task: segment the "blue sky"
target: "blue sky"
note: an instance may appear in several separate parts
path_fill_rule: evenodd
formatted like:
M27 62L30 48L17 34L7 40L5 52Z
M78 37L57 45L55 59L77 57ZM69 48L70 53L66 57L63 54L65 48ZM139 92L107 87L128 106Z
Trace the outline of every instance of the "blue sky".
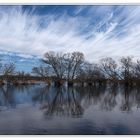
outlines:
M23 54L42 56L45 52L50 51L65 52L80 51L84 53L87 60L92 61L97 61L101 58L106 57L111 57L118 58L122 56L126 56L131 55L136 58L140 58L140 6L110 6L100 6L76 5L50 6L52 5L44 6L46 5L34 6L27 6L0 6L0 49L7 51L25 53Z

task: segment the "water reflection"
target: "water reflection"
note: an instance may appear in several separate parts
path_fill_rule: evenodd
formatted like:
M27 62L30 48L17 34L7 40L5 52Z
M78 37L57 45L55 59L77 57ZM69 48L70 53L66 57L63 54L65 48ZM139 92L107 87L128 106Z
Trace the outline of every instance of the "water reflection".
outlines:
M46 115L64 115L68 116L79 117L83 115L85 109L89 107L91 105L99 105L100 109L109 111L113 110L116 106L120 108L120 110L125 111L131 111L132 107L136 107L138 109L140 106L140 88L132 88L120 86L105 86L91 87L93 86L85 87L62 87L58 88L51 86L51 87L44 85L28 85L15 86L15 87L11 85L8 85L4 86L0 86L0 106L10 108L8 107L15 108L19 104L29 103L34 104L40 103L40 109L45 112L43 113Z
M10 85L0 86L0 113L4 112L4 111L18 108L20 106L29 105L40 111L36 114L42 113L45 119L56 117L67 118L65 123L68 123L68 118L78 119L79 118L86 118L90 117L89 122L89 126L91 125L90 118L96 122L96 119L103 116L105 112L109 114L109 112L120 113L120 112L125 113L131 113L135 111L135 110L139 110L140 104L140 87L129 88L131 87L125 87L121 85L116 86L116 85L93 86L85 87L65 87L65 86L58 88L51 86L47 86L43 84L37 85L28 85L14 86ZM102 125L102 128L95 129L94 132L96 135L98 131L101 133L105 134L105 129ZM114 128L111 128L109 135L115 132ZM116 117L115 114L110 114L110 118ZM90 127L83 126L88 132ZM90 130L91 134L93 134L93 130ZM82 128L82 122L79 128ZM123 129L124 125L119 129ZM110 122L113 124L115 121ZM25 106L25 110L27 109ZM30 110L34 110L33 108ZM22 111L22 109L19 110ZM70 132L70 130L67 131ZM33 111L29 112L30 113ZM116 126L119 127L121 126ZM126 135L126 130L125 133Z

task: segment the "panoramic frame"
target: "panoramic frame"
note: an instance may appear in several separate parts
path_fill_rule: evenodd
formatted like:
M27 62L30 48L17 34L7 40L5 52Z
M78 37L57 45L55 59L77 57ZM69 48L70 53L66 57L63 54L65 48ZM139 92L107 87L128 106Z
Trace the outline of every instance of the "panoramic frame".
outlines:
M140 134L140 54L140 6L120 5L1 5L0 8L0 94L0 134L3 135L82 135L131 135Z

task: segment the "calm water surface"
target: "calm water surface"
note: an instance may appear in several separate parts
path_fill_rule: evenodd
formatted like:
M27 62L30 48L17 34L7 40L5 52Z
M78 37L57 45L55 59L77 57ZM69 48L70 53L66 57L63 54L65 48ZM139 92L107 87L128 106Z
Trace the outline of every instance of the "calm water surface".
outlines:
M12 85L4 86L0 86L0 134L140 134L140 88L128 88L121 86L112 86L90 87L74 87L68 88L66 87L56 88L52 86L51 87L41 84L39 85L17 86L10 86Z

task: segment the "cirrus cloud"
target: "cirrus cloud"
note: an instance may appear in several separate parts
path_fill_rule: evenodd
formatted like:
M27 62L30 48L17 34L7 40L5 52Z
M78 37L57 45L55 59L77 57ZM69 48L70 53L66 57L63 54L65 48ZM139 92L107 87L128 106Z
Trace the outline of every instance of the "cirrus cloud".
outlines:
M90 61L98 61L100 58L109 56L110 57L115 57L115 58L123 56L132 55L139 59L140 56L139 52L140 48L140 10L140 6L76 6L73 12L72 16L67 12L69 12L67 8L65 8L65 12L50 12L42 14L36 14L37 8L39 6L33 6L32 10L23 10L23 6L0 6L0 49L15 52L26 53L30 55L34 55L41 56L47 51L61 51L63 52L80 51L84 53L86 58ZM74 7L72 5L69 9ZM64 8L59 6L57 7Z

